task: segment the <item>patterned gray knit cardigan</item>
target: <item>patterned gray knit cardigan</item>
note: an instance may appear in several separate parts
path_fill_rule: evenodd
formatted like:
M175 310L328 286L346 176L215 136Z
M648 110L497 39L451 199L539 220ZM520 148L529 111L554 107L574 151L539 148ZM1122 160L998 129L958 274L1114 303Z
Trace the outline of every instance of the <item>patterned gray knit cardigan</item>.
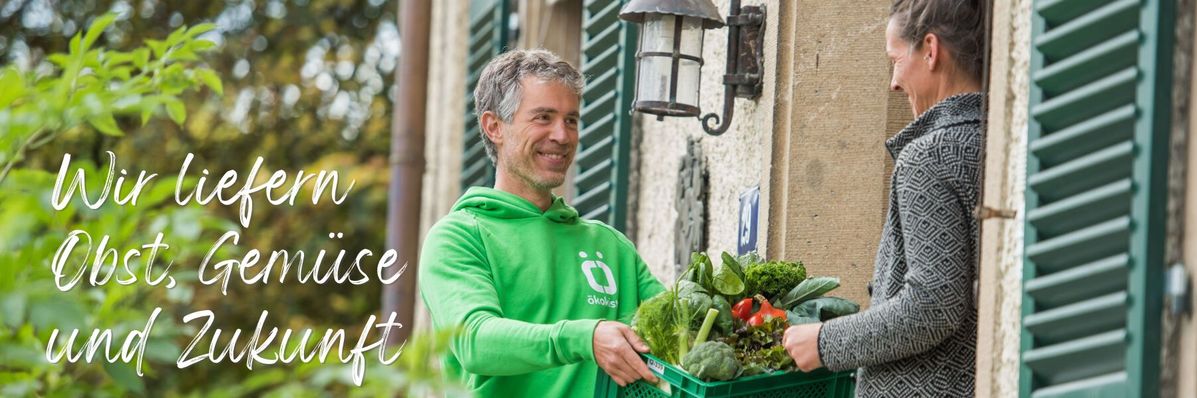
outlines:
M974 255L978 240L978 223L972 215L979 193L979 175L982 146L982 93L970 93L953 96L938 103L885 143L896 162L891 181L889 210L877 254L871 290L871 306L865 312L828 321L821 329L818 346L824 366L835 371L858 368L857 396L865 397L974 396L977 316L974 305Z

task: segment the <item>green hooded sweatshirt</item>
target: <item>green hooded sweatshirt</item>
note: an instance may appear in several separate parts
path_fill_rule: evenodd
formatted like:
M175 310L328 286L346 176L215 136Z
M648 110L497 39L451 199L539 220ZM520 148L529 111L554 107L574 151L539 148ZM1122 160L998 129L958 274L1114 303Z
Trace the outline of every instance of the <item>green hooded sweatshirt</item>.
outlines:
M629 322L640 302L665 290L651 274L631 243L624 235L602 222L580 219L576 210L556 196L546 212L519 196L495 189L472 187L427 234L420 257L418 286L436 329L461 328L451 345L451 355L444 361L446 377L459 380L481 397L593 397L597 372L592 343L594 328L601 319Z

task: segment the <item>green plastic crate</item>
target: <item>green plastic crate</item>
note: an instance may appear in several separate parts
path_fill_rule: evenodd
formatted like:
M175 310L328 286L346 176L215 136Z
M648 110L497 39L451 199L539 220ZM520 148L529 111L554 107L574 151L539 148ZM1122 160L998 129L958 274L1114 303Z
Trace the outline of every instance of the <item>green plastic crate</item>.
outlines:
M682 370L653 356L643 355L651 371L668 384L671 391L667 392L655 385L642 381L638 381L626 387L621 388L600 368L596 382L596 398L754 398L834 398L853 397L855 393L855 382L854 371L832 372L822 369L808 373L792 372L758 375L730 381L706 382L694 377Z

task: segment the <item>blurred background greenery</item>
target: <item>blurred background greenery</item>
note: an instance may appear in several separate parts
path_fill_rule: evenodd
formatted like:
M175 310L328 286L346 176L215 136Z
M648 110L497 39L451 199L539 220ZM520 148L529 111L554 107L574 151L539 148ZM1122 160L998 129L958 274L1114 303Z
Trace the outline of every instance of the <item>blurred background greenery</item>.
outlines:
M455 392L426 367L426 360L444 351L443 338L425 338L410 344L400 367L369 363L363 387L352 386L346 364L315 364L258 367L252 372L237 364L203 364L178 371L173 363L195 330L181 327L181 316L201 308L216 312L215 327L251 329L264 308L282 328L344 328L355 337L369 315L379 312L380 285L296 284L230 285L227 297L214 287L197 285L194 276L200 260L224 230L241 230L240 248L381 252L385 247L386 178L393 76L400 51L395 0L333 0L187 1L12 0L0 3L0 68L11 72L0 95L0 164L15 163L0 185L0 390L2 396L238 396L387 395L412 388ZM265 158L264 171L335 170L357 183L343 205L256 206L250 229L235 225L237 207L178 207L173 200L173 177L186 153L196 154L195 164L215 172L248 169L258 155ZM96 239L106 233L122 248L149 243L161 231L171 246L162 262L174 261L173 273L181 285L173 289L115 284L57 292L48 263L68 232L82 228ZM119 168L160 173L156 190L145 194L136 208L108 204L95 211L76 203L60 213L49 206L50 189L64 153L72 153L72 166L88 167L97 176L108 167L106 150L116 153ZM143 326L153 307L164 307L152 334L144 379L134 376L132 367L120 364L48 364L44 358L46 341L52 328L75 329L112 328L118 335ZM195 50L194 58L173 50L178 59L121 69L103 63L122 53L135 60L156 40L173 44L176 49ZM71 42L104 14L115 17L90 46L96 52L74 51ZM154 76L133 102L119 102L117 87L129 87L140 76ZM44 87L80 75L66 98ZM180 26L208 26L193 37L171 36ZM72 71L70 59L86 56L91 63ZM29 115L59 114L71 116L47 121ZM19 77L29 92L15 95ZM329 232L344 232L344 238L330 242ZM80 89L85 82L95 85L92 91ZM240 254L232 247L222 258ZM152 60L168 58L154 50Z

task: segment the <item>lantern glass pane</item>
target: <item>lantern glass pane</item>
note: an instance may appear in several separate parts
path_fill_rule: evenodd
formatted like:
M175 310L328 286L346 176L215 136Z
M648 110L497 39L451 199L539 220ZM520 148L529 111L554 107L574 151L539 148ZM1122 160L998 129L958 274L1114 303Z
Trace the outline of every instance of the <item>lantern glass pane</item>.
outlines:
M640 52L672 52L673 48L675 18L671 15L653 15L646 18L641 31L641 43Z
M680 53L701 58L703 56L702 51L704 29L702 27L702 20L698 18L688 17L683 19L682 26Z
M701 82L700 77L701 66L698 62L686 59L680 59L679 63L677 85L677 102L685 105L698 106L698 102Z
M637 101L659 101L668 102L669 98L671 63L671 57L645 57L640 60L636 97Z

